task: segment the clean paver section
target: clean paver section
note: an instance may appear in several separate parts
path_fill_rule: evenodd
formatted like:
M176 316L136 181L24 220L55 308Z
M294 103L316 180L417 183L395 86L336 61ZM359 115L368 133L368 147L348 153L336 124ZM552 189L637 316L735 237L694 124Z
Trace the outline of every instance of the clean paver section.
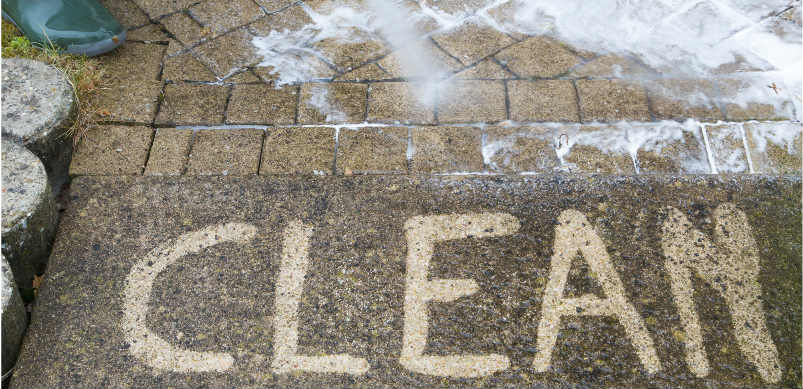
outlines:
M11 388L234 387L593 387L780 388L800 387L801 274L800 177L573 177L544 175L529 177L191 177L79 177L72 182L72 206L66 211Z

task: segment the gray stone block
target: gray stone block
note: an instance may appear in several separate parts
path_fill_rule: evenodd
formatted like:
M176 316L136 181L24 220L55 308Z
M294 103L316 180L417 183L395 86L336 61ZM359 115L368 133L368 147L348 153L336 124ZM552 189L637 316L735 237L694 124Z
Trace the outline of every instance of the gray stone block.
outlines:
M73 87L62 72L42 62L18 58L2 59L2 136L14 138L30 150L43 162L56 194L67 178L68 169L72 153L72 137L65 133L73 123L76 107Z
M31 288L34 275L42 271L48 259L57 221L57 212L44 166L36 156L22 146L3 138L2 148L2 253L9 262L17 283L22 289Z
M12 272L4 256L0 256L2 259L2 289L1 293L2 299L2 370L3 374L13 367L19 351L23 335L27 326L27 314L18 289L14 280Z

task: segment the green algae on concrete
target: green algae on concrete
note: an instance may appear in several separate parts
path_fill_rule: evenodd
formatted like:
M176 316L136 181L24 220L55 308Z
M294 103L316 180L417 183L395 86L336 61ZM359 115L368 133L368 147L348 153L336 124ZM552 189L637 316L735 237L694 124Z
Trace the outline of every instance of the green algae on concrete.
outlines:
M627 177L542 175L526 177L428 177L380 176L330 177L80 177L73 181L70 208L66 211L11 388L238 387L550 387L788 388L801 386L801 180L794 176ZM737 321L727 300L702 278L692 274L693 310L699 317L708 374L693 373L687 362L688 323L681 320L664 249L667 227L679 223L713 241L714 259L733 254L741 246L758 257L761 312L748 312L762 318L777 358L771 352L747 358L732 325ZM562 299L610 299L618 287L642 325L607 315L586 317L580 305L563 313L549 364L533 366L544 331L539 330L556 265L570 260ZM455 377L484 367L473 365L461 373L433 363L434 375L410 370L410 338L423 335L422 356L499 355L499 371L477 377ZM409 286L440 280L460 280L432 290L431 297L465 289L464 296L447 302L430 297L425 309L428 326L413 326L409 306L420 291ZM351 373L287 371L287 354L321 358L342 353L353 359L338 365L315 364L321 359L294 359L299 365L325 370L338 366ZM174 349L199 358L180 360L151 347L157 337ZM431 253L426 278L410 279L422 251ZM296 324L296 347L274 334ZM660 366L645 364L637 354L652 347ZM729 246L721 236L746 232L752 237ZM149 296L132 302L129 296L143 296L131 285L152 288ZM305 266L287 268L287 262L306 257ZM296 313L286 317L289 298L295 299ZM297 295L284 287L301 280ZM199 363L211 354L219 363ZM457 288L472 279L476 287ZM147 330L152 338L132 336ZM421 228L428 221L442 228Z

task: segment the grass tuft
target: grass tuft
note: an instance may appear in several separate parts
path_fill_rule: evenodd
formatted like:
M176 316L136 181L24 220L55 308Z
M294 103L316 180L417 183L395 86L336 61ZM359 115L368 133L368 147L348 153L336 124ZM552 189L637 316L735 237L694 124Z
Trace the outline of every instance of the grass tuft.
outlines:
M76 118L73 124L68 130L66 135L72 137L76 145L90 126L93 113L97 111L94 102L94 96L102 89L104 80L104 71L99 61L89 57L64 53L51 45L44 47L38 47L30 42L13 24L3 20L1 41L2 53L2 58L24 58L38 60L52 65L64 73L74 88L77 108Z

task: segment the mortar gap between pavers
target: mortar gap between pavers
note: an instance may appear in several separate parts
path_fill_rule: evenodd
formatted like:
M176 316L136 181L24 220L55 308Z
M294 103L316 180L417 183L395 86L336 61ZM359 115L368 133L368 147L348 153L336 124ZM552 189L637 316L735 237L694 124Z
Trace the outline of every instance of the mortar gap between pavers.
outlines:
M572 85L575 92L575 100L577 108L579 123L584 123L584 119L580 100L580 95L576 82L576 80L572 80ZM638 169L635 170L638 172Z
M151 126L151 136L149 144L146 153L145 157L145 161L143 165L141 170L140 175L144 175L144 173L150 159L151 153L155 139L156 134L156 130L155 128Z

